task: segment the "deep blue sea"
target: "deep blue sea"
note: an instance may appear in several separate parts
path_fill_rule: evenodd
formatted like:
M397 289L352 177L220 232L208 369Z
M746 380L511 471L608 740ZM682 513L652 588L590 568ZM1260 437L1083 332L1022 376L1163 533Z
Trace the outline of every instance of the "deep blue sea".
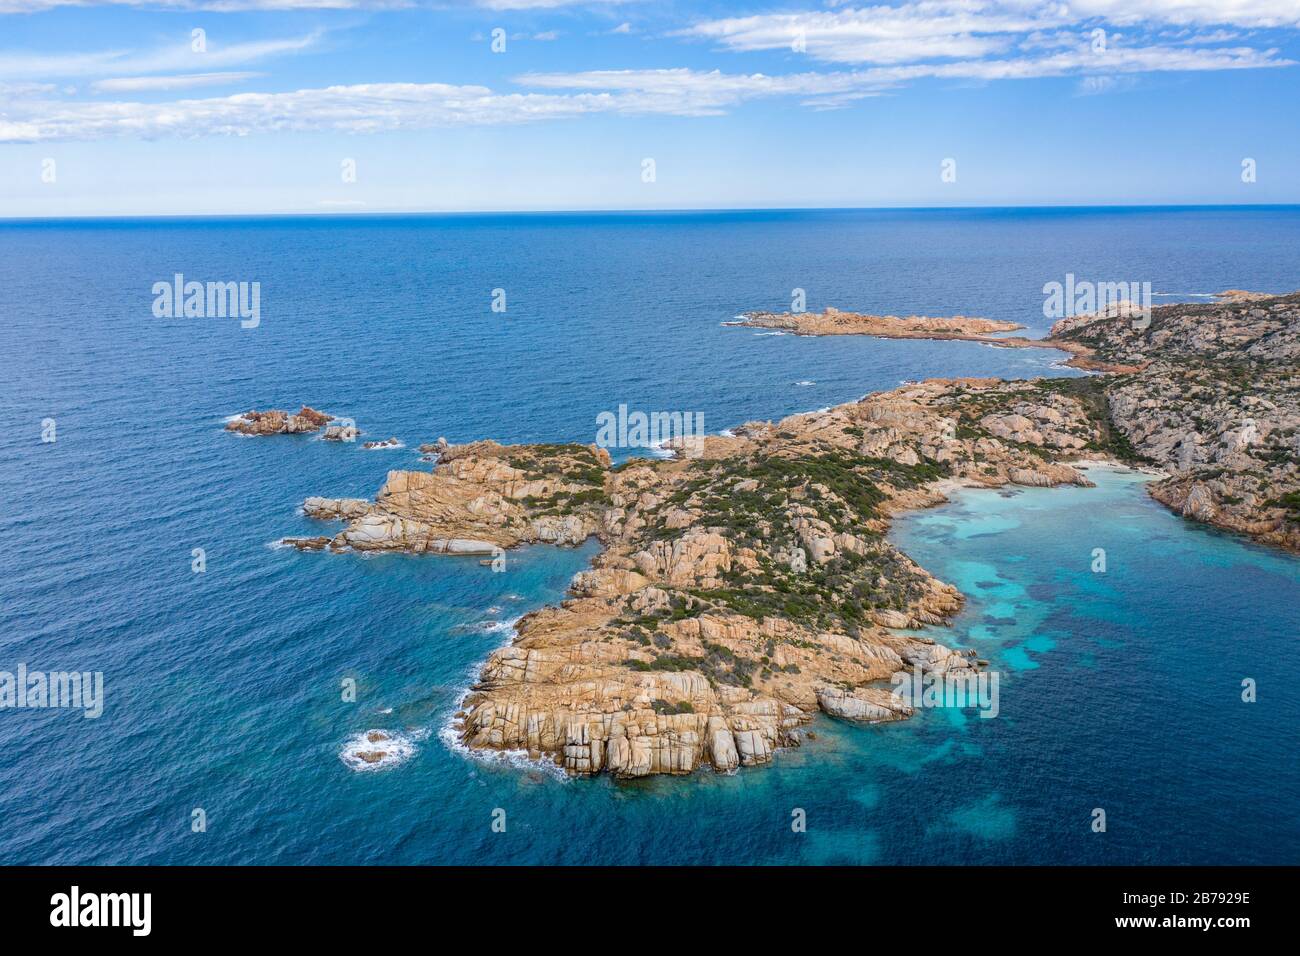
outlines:
M861 727L818 719L815 738L766 769L634 782L562 779L535 767L467 758L438 736L467 684L518 615L557 599L596 549L526 548L498 575L471 559L305 554L270 546L281 536L322 531L296 510L307 495L372 497L389 469L422 467L414 447L430 440L593 441L597 413L618 408L703 411L707 431L846 401L905 380L944 375L1063 376L1057 352L1000 350L975 344L772 335L721 325L745 309L787 310L797 287L812 308L1012 318L1043 334L1042 284L1066 278L1150 281L1160 303L1233 287L1282 292L1300 288L1300 207L1244 209L920 210L0 222L0 669L103 671L104 715L90 720L71 710L0 709L0 863L615 863L1300 863L1299 560L1177 519L1145 496L1142 475L1096 469L1097 488L958 493L949 505L899 520L893 538L920 563L969 594L966 611L936 638L976 649L1003 675L998 718L940 709L895 726ZM242 439L222 431L231 413L305 403L355 419L369 438L400 437L406 448L376 452L299 437ZM180 273L191 279L261 282L261 321L154 318L152 285ZM371 728L407 735L415 752L385 771L356 772L339 759L345 740ZM357 680L358 702L341 701L340 682ZM1096 547L1109 556L1104 575L1089 570ZM791 832L793 809L806 811L807 833ZM1258 702L1240 700L1244 678L1256 681ZM492 312L493 289L505 289L507 312ZM191 571L193 548L205 549L206 571ZM1107 832L1092 832L1094 809L1106 810ZM206 832L192 832L194 809L205 811ZM506 811L506 832L491 829L495 809Z

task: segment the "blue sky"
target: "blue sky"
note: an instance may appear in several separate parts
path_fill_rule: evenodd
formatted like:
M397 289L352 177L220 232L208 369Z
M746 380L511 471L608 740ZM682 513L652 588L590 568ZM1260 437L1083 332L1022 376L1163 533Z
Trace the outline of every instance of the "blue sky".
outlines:
M434 3L417 0L77 0L0 0L0 216L1105 203L1280 203L1300 200L1300 0L898 0L882 3L493 0ZM1254 182L1242 181L1245 160L1253 160Z

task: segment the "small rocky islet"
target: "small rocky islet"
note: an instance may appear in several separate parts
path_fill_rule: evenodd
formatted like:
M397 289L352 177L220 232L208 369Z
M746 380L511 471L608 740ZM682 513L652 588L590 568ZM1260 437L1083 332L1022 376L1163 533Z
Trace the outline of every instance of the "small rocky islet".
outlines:
M307 434L317 432L335 418L304 404L296 414L278 409L262 411L254 409L234 417L226 423L225 430L251 436L264 436L280 434Z
M309 434L324 430L320 437L324 440L338 442L353 442L361 432L348 420L343 420L303 404L297 413L276 409L261 411L255 409L232 417L227 421L225 429L241 435L257 437L284 434ZM368 442L362 447L399 447L396 437L383 442Z
M763 765L783 746L793 746L818 712L862 723L905 719L911 710L888 690L892 674L914 668L938 674L981 667L972 651L951 649L908 631L947 621L963 604L962 594L919 567L885 538L893 514L940 503L953 487L1090 485L1079 463L1100 459L1161 470L1149 492L1178 513L1285 548L1300 551L1300 295L1269 297L1238 293L1212 304L1158 306L1145 328L1118 314L1061 320L1037 346L1061 347L1109 373L1065 380L934 379L776 422L754 422L704 440L696 458L631 459L614 467L604 449L576 444L502 445L492 441L420 446L432 470L392 470L374 500L307 498L305 514L346 524L333 536L285 539L300 549L483 555L534 542L573 546L595 535L605 548L573 581L568 599L522 617L511 643L492 652L456 716L456 734L473 751L524 751L579 775L643 776ZM949 329L905 324L899 336L983 337L994 331L963 318ZM795 322L807 334L848 334L803 314L758 320ZM866 334L889 335L890 325L874 323Z

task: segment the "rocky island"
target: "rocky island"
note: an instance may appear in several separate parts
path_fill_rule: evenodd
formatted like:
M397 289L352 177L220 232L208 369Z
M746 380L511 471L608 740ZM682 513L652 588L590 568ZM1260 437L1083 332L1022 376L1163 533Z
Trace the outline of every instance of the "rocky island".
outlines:
M962 605L963 596L919 567L884 538L894 513L940 503L954 486L1091 484L1075 464L1086 459L1155 464L1168 474L1151 493L1181 513L1291 548L1300 543L1300 478L1297 474L1299 296L1156 308L1150 327L1138 330L1127 317L1090 316L1057 324L1050 341L1070 343L1124 374L1043 380L941 379L910 385L818 412L740 426L731 435L707 437L697 459L631 460L614 467L602 448L572 444L506 446L489 441L421 446L436 461L430 471L391 471L375 500L308 498L307 515L346 522L336 535L285 541L303 549L482 554L534 541L572 546L595 534L605 548L572 582L570 598L521 618L512 643L493 652L457 714L457 734L473 750L522 751L580 776L608 772L622 778L766 764L782 746L793 746L817 712L864 723L907 718L911 708L889 691L890 676L911 667L942 675L978 669L973 651L949 648L908 631L947 620Z
M296 414L277 409L259 411L255 409L232 418L225 426L226 430L249 436L261 436L279 434L301 434L312 433L334 420L334 417L304 405Z

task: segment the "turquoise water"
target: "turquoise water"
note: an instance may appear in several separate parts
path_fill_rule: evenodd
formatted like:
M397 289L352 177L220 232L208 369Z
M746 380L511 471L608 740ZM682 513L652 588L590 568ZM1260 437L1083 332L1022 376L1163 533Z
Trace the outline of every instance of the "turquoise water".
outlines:
M349 863L1296 862L1300 794L1294 757L1299 714L1292 659L1300 629L1298 561L1177 520L1147 498L1136 476L1098 474L1099 488L962 493L951 505L901 520L894 536L919 562L969 593L970 604L943 640L976 647L1002 675L999 718L930 710L901 725L865 728L818 720L814 738L767 769L644 782L565 781L536 768L471 761L438 738L462 691L519 614L556 599L595 550L525 549L498 575L470 560L304 554L268 546L283 535L320 532L296 510L308 494L373 496L389 468L420 467L414 446L432 438L591 441L597 412L618 407L703 410L708 431L843 401L925 375L1061 375L1056 354L947 343L761 336L720 325L744 308L786 308L791 287L807 288L810 305L1019 318L1041 333L1041 284L1064 275L1150 275L1157 291L1207 291L1227 286L1291 289L1300 245L1297 210L928 211L0 224L0 501L0 668L103 670L106 702L98 721L67 711L0 711L0 863ZM150 315L151 284L175 273L263 282L263 325L247 332L215 320L159 322ZM227 414L302 402L356 418L369 437L400 436L408 448L377 453L300 438L239 439L221 432ZM391 771L354 772L338 756L349 737L375 727L409 735L414 753ZM507 316L489 312L490 289L509 289ZM1259 703L1239 703L1241 678L1258 680ZM1089 832L1093 807L1108 810L1107 834ZM1107 573L1089 572L1093 547L1107 549ZM358 680L357 703L340 701L342 678ZM44 418L58 421L58 441L38 441ZM207 572L190 572L192 548L207 550ZM193 809L206 810L207 832L190 832ZM807 833L791 832L794 809L807 812ZM506 810L506 833L491 830L495 809Z

